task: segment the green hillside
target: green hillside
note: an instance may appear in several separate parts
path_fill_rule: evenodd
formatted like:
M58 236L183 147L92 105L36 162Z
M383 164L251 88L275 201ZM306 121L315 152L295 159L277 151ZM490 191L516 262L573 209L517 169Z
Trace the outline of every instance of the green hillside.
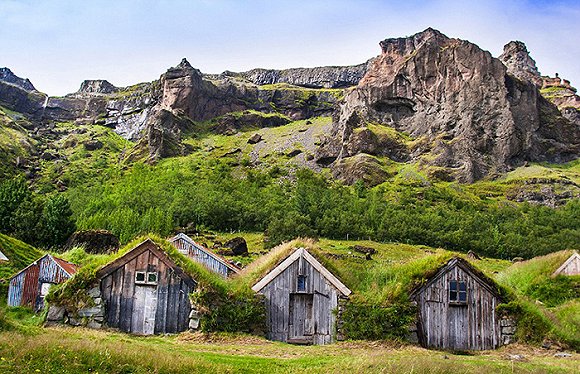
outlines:
M9 262L0 262L0 282L4 282L10 277L23 268L27 266L42 255L42 252L31 246L21 241L0 233L0 250L9 258Z

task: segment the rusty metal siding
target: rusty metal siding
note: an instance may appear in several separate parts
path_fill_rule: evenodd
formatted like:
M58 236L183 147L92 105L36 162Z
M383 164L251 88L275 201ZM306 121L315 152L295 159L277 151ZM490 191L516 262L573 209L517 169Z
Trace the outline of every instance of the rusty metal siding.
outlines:
M11 279L9 288L8 301L8 305L13 306L27 306L32 307L37 311L43 308L44 301L40 294L42 283L60 284L70 278L70 275L61 268L50 255L45 255L34 263L30 265Z
M8 306L20 306L21 304L24 281L26 273L20 273L14 277L10 281L8 295Z
M193 260L204 265L213 271L225 277L232 275L233 271L221 261L215 257L207 253L205 249L179 237L171 243L177 248L179 252L187 256Z

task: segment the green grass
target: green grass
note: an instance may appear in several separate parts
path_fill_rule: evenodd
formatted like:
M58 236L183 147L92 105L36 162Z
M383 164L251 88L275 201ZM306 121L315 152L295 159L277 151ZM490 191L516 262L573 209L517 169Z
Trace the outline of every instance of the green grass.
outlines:
M577 358L560 359L552 357L553 351L544 352L523 346L510 347L494 352L483 352L470 355L458 355L427 350L411 346L399 346L382 342L347 342L326 346L293 346L240 335L213 335L205 337L186 333L176 336L154 337L134 337L116 333L80 329L48 328L36 332L33 336L15 332L0 332L0 373L28 372L59 373L216 373L242 372L255 373L363 373L447 373L451 372L478 373L484 371L496 373L561 373L574 372L578 367ZM509 354L524 354L524 362L510 361Z
M109 128L96 125L74 125L70 123L59 123L54 130L62 136L52 146L54 151L64 162L45 161L41 159L40 164L42 169L41 177L36 183L41 189L51 185L57 181L64 183L67 187L94 185L119 175L122 169L127 166L123 163L123 153L132 147L133 143L124 139ZM90 151L85 148L84 143L97 141L102 143L102 148ZM74 128L78 132L71 132Z
M9 261L5 262L0 262L0 281L7 281L11 276L42 256L42 252L35 248L21 241L0 233L0 250L8 257Z

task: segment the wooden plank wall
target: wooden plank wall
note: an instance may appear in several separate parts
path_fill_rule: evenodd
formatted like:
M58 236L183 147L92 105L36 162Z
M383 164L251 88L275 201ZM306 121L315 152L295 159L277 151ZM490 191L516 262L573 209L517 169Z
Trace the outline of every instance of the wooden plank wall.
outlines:
M419 337L423 346L442 349L473 350L493 349L498 347L500 338L499 318L496 314L495 308L499 301L496 296L481 285L473 276L456 265L416 296L419 312ZM451 280L466 281L468 296L468 301L466 305L457 306L449 304L449 284Z
M580 275L580 258L576 256L576 257L572 258L574 259L568 263L560 273L559 274L572 276L573 275Z
M171 243L183 254L187 256L195 261L204 265L213 271L225 277L231 276L234 272L224 264L220 261L206 252L202 249L196 246L182 238L179 238Z
M338 303L339 291L332 285L315 269L307 261L303 261L303 273L306 277L306 293L314 294L313 299L313 344L327 344L334 341L336 328L336 318L333 310L337 309ZM266 303L268 327L268 339L287 342L289 329L289 315L290 293L297 293L297 279L299 272L299 261L298 259L260 291L265 297Z
M106 310L106 320L109 327L118 328L123 331L133 332L141 321L133 321L133 318L141 318L143 313L135 309L142 303L134 303L135 295L135 271L158 272L158 282L156 287L156 295L157 303L156 308L154 333L175 333L187 330L191 308L189 294L194 291L190 285L185 282L169 267L162 262L151 250L147 250L118 268L101 279L101 290Z

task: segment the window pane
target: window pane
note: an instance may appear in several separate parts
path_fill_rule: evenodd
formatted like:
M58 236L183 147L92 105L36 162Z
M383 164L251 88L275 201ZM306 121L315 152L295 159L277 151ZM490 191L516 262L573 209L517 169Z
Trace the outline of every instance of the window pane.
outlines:
M137 272L136 275L136 281L139 282L144 282L145 280L145 273L143 272Z
M466 283L464 282L459 282L459 290L462 291L466 291Z
M457 290L457 281L450 281L450 290L455 291Z
M450 293L449 297L450 301L457 301L457 292L455 291L450 291Z
M148 280L146 281L153 283L157 282L157 273L148 273Z
M466 292L459 292L459 301L462 302L466 302L467 294Z
M305 278L307 278L303 275L299 275L297 281L297 290L300 291L305 291Z

